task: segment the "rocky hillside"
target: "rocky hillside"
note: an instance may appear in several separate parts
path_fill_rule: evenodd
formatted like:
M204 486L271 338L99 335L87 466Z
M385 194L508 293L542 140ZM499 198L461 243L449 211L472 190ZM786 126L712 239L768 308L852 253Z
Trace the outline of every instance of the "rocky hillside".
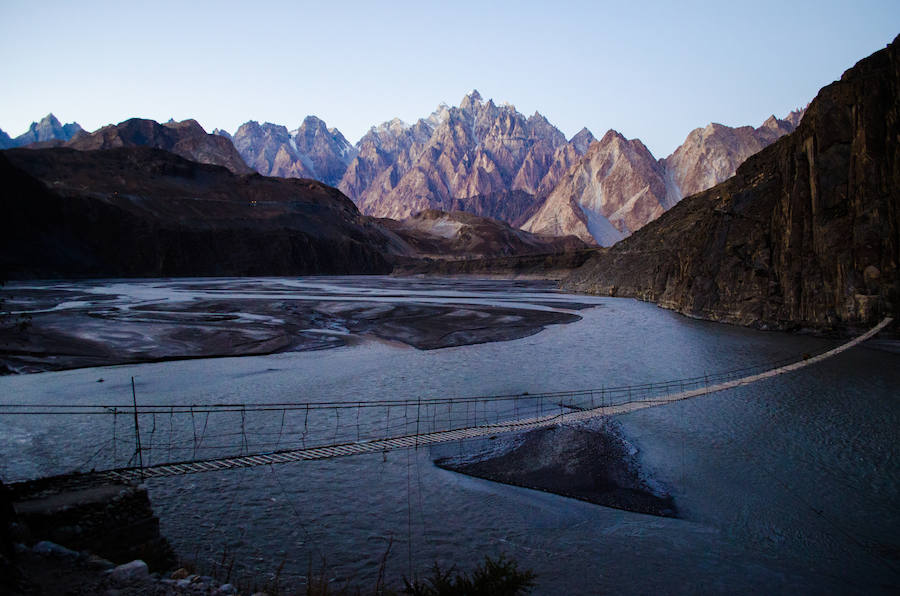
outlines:
M684 197L706 189L732 176L737 168L745 159L794 129L803 111L797 111L783 121L771 116L760 128L744 127L734 128L715 123L691 132L684 143L667 159L657 160L637 138L629 140L613 129L590 148L564 175L537 212L523 224L523 229L543 234L573 234L586 241L609 247L656 218Z
M684 200L627 239L599 254L565 280L565 288L577 291L642 298L692 316L771 328L849 329L873 324L887 313L900 314L900 109L900 36L889 47L866 58L819 92L795 131L746 160L730 180Z
M23 146L36 143L55 141L68 141L83 131L80 125L76 123L61 124L57 118L51 113L44 117L38 122L33 122L25 133L15 138L10 138L8 134L0 130L0 149L4 149Z
M202 126L194 120L187 120L180 122L170 121L162 125L152 120L133 118L115 125L105 126L92 133L80 135L61 145L82 151L91 151L127 147L151 147L168 151L192 161L225 167L237 174L246 174L252 171L237 152L231 142L222 137L206 133Z
M538 236L510 226L504 222L459 211L448 213L436 210L426 210L402 221L387 219L378 220L381 224L396 234L414 249L417 257L436 258L454 258L516 256L534 254L547 254L578 251L589 247L573 236L561 237L550 237Z
M358 152L336 128L327 129L326 123L314 116L307 116L296 130L290 131L284 126L269 123L247 122L238 129L233 136L224 131L216 129L213 133L225 137L233 142L235 147L247 164L259 173L268 176L310 178L318 180L335 187L346 171L349 164Z
M589 131L583 131L569 141L539 113L526 117L509 104L497 105L491 100L485 102L476 90L465 96L458 107L441 106L429 117L409 126L397 120L370 130L357 145L359 153L350 165L339 186L366 214L401 219L427 209L449 210L466 204L454 204L454 200L495 196L520 191L541 200L553 187L566 166L582 154L593 139ZM494 216L503 215L502 209L494 209Z
M395 237L361 216L354 204L337 190L315 181L266 178L256 175L235 175L226 168L189 161L171 153L148 147L125 147L99 151L77 151L70 149L16 149L0 152L0 181L5 191L0 197L0 268L8 278L177 276L188 275L274 275L387 273L391 268L384 256ZM159 131L143 123L148 131Z

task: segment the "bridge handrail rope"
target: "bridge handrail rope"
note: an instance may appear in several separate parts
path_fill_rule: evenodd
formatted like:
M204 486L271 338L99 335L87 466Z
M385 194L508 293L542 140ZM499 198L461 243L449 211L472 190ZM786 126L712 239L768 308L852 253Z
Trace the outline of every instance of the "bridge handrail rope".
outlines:
M143 404L139 406L139 414L163 413L176 414L196 414L230 412L244 412L363 408L416 406L421 405L447 405L451 403L507 401L513 400L575 396L588 396L592 393L601 393L605 395L625 395L642 391L663 390L692 385L705 386L709 383L725 379L754 370L766 370L797 362L799 358L811 359L803 356L795 356L730 370L714 374L630 385L606 386L599 388L536 393L524 393L492 395L362 401L316 401L294 402L179 404ZM60 414L111 415L116 411L120 414L131 414L134 406L130 404L68 404L0 403L0 415L47 415ZM18 411L32 409L37 411Z

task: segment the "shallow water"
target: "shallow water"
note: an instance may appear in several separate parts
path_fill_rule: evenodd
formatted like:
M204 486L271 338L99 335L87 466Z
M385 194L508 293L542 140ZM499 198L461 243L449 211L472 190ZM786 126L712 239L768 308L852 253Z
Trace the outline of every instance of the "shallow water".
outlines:
M618 421L652 479L671 492L684 519L664 519L616 510L458 475L435 467L431 459L458 445L156 480L148 484L164 532L182 556L217 561L226 545L242 575L264 577L285 562L282 578L298 579L325 556L332 577L370 585L389 540L388 578L427 568L435 560L470 568L482 555L506 552L539 575L537 593L656 592L892 592L900 581L900 463L897 452L900 405L898 354L860 347L806 370L731 391L619 416ZM572 296L521 283L380 279L377 292L371 279L328 279L308 285L285 281L286 292L316 292L315 284L367 300L447 300L457 304L587 302L596 307L577 312L583 319L518 340L423 351L383 342L367 341L325 351L106 367L0 378L1 402L126 403L130 398L130 378L134 375L141 403L352 401L559 391L673 379L740 368L832 347L836 341L752 330L692 320L634 300ZM61 472L81 463L112 429L94 420L6 417L0 420L0 473L6 479ZM235 279L235 287L253 282Z

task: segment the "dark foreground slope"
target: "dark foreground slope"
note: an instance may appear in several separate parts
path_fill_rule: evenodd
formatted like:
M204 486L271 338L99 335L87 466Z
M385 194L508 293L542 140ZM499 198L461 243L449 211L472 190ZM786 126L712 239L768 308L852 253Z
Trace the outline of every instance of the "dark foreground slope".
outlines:
M564 287L576 291L641 298L692 316L762 327L840 329L871 325L884 315L900 311L900 241L898 237L900 202L900 37L888 47L859 62L834 83L820 90L796 131L748 159L727 182L686 199L629 238L598 254L564 281Z
M217 275L259 275L385 273L392 269L383 256L386 233L360 216L354 204L335 189L311 180L265 178L258 175L235 175L226 168L193 162L156 148L138 147L95 151L78 151L66 148L4 151L0 155L0 269L9 278Z

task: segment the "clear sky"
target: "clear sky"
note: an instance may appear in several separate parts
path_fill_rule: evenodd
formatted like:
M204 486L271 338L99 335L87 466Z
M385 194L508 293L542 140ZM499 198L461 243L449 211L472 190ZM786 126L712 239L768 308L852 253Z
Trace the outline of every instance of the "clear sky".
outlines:
M0 0L0 128L15 137L32 122L51 111L64 122L77 121L88 130L136 116L159 120L195 118L209 131L216 127L232 131L250 118L296 127L307 114L316 114L355 143L370 126L397 116L410 123L429 114L442 101L456 106L464 94L476 87L486 99L512 103L528 115L538 110L570 137L585 125L599 137L610 127L643 140L657 157L667 156L692 129L712 121L730 125L759 124L772 113L781 116L812 99L817 91L859 60L890 42L900 31L900 0L733 1L591 2L556 0L505 2L485 0L427 1L206 2L201 0L138 2Z

